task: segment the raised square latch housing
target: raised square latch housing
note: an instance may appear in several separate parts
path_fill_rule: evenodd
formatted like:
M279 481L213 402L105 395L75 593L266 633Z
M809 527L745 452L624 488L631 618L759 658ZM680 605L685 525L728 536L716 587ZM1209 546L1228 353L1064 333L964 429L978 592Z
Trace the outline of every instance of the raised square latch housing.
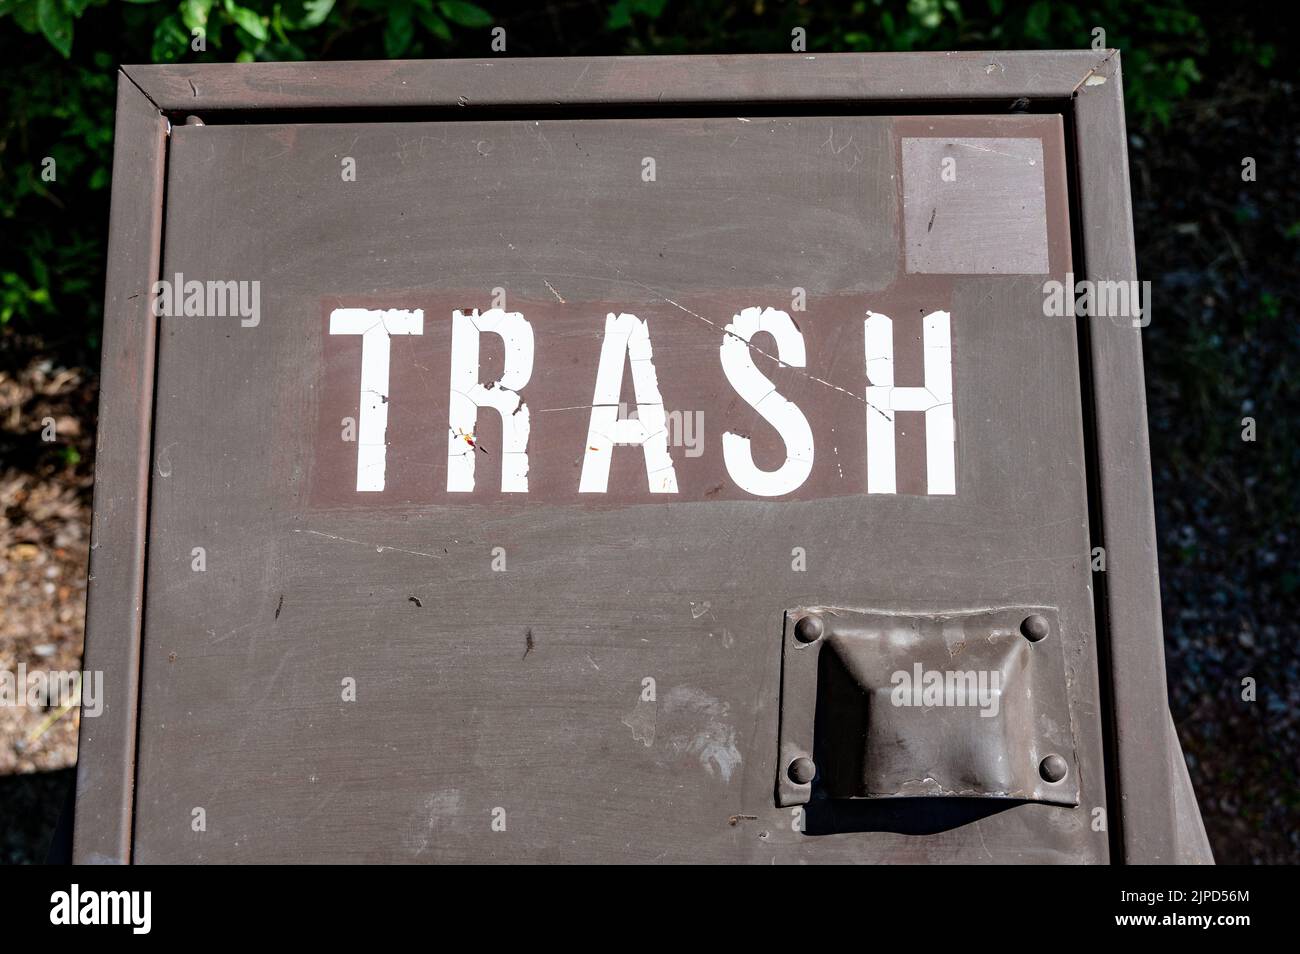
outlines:
M1034 606L929 614L909 614L810 606L787 610L784 622L777 797L780 806L805 804L815 797L854 799L959 797L1019 800L1077 806L1079 798L1078 766L1059 618L1054 608Z

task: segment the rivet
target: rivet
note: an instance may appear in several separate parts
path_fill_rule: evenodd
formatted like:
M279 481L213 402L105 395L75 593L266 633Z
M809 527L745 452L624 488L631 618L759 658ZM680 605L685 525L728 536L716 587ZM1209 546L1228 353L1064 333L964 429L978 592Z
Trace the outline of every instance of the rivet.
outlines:
M1042 778L1049 783L1058 783L1066 777L1068 770L1068 766L1065 759L1057 754L1050 754L1041 761L1039 771Z
M1042 641L1050 632L1050 626L1045 617L1039 614L1032 614L1024 619L1019 627L1023 636L1033 642Z
M824 634L824 621L817 615L808 615L801 618L797 623L795 629L795 635L798 640L805 643L814 642Z
M787 770L790 780L798 784L807 784L813 781L816 774L816 766L812 759L806 756L800 756L791 761Z

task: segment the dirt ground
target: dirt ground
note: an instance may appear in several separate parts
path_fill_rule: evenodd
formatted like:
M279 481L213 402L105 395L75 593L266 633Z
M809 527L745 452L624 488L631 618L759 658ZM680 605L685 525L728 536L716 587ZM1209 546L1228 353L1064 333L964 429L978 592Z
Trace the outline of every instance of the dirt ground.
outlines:
M1300 534L1295 489L1300 483L1300 350L1296 305L1300 283L1300 111L1291 85L1245 82L1231 77L1178 111L1168 133L1130 139L1140 276L1154 282L1154 317L1144 333L1171 704L1216 857L1223 863L1296 863L1300 858ZM5 330L0 339L0 668L77 669L82 651L96 389L94 371L59 357L63 348ZM76 710L0 708L0 863L40 862L73 781L77 726ZM1257 158L1258 180L1244 183L1239 174L1243 157ZM1256 440L1241 439L1246 417L1256 420ZM54 419L57 440L41 440L46 419ZM1255 680L1255 700L1242 698L1245 679Z
M16 672L21 663L32 669L71 671L80 669L84 628L96 387L94 374L84 369L62 367L40 353L42 341L9 338L8 355L37 352L16 368L0 368L0 606L0 671ZM76 759L79 716L76 707L55 706L27 707L0 706L0 863L40 861L72 781ZM44 441L41 434L52 421L55 441Z

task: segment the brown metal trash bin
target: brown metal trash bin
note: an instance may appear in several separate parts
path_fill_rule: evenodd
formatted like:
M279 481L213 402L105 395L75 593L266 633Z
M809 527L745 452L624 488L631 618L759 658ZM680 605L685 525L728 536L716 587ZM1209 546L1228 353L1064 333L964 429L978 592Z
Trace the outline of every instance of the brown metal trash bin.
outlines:
M394 861L1205 862L1212 860L1167 710L1140 338L1148 313L1135 273L1118 53L1052 52L145 66L120 73L86 667L104 673L104 714L82 722L74 853L80 862Z

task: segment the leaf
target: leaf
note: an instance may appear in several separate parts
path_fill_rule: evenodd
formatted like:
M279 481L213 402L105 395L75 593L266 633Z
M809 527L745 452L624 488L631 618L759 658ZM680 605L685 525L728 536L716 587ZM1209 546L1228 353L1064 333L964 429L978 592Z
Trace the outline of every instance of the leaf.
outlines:
M300 26L304 29L310 29L323 24L333 9L335 0L307 0L304 4L305 12L304 17L298 21Z
M908 0L908 11L912 18L927 30L935 30L940 24L943 16L941 7L938 0Z
M274 6L269 25L271 34L281 43L288 43L289 39L287 33L281 4L277 2Z
M289 4L285 12L284 23L290 30L308 30L320 26L328 17L334 6L335 0L300 0L300 2Z
M42 33L51 44L65 59L70 57L73 37L73 24L71 16L64 10L59 0L39 0L37 7L37 17Z
M268 39L268 32L264 19L257 13L247 8L239 6L231 0L225 0L224 5L226 11L232 21L255 39L264 42Z
M1024 32L1027 37L1040 41L1047 39L1047 27L1051 14L1051 5L1044 0L1038 0L1027 10Z
M622 29L632 25L634 14L654 19L658 18L662 13L666 5L666 0L617 0L608 10L605 28L611 31Z
M390 58L397 58L403 55L409 47L413 38L413 29L412 12L409 6L402 5L394 8L390 11L384 34L384 43L386 55Z
M610 31L620 30L632 24L630 0L617 0L608 10L605 28Z
M173 15L165 18L158 23L154 32L150 58L155 62L174 62L188 51L191 36L184 28L178 17Z
M196 30L206 31L209 15L214 0L182 0L178 8L178 12L185 27L192 32Z
M446 19L459 26L469 28L479 28L489 26L494 22L489 13L476 5L465 0L442 0L438 4L438 9Z
M28 0L11 9L14 20L25 33L32 34L39 32L37 3Z
M416 13L416 17L425 28L432 34L445 42L450 42L453 37L449 26L446 21L430 10L419 9Z

